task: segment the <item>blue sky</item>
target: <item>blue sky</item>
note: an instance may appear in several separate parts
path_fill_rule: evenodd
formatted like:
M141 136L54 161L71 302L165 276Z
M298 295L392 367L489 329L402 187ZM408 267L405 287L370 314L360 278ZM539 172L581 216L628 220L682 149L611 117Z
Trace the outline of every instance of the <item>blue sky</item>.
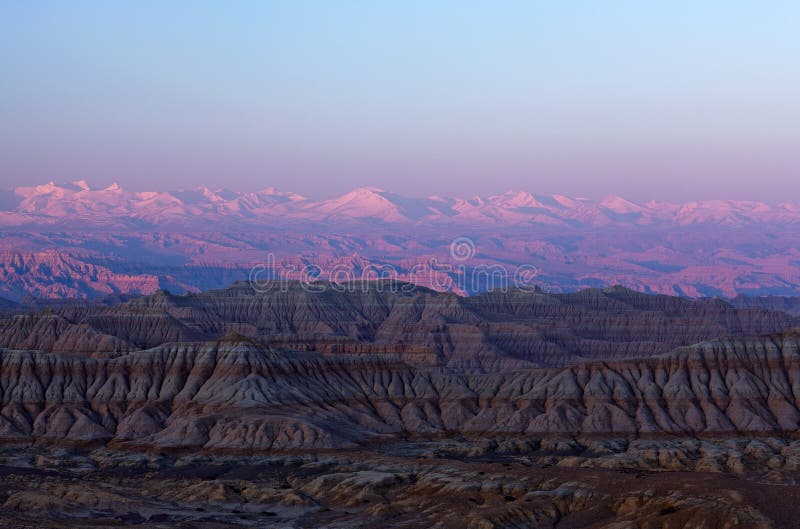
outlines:
M800 4L792 2L459 2L455 1L117 2L33 2L4 0L0 20L0 188L35 182L84 179L97 186L116 181L136 189L163 189L204 185L251 189L272 185L322 197L358 185L379 186L410 195L482 193L510 189L598 196L614 193L640 199L661 198L753 197L775 201L796 190L800 163L800 40L797 36Z

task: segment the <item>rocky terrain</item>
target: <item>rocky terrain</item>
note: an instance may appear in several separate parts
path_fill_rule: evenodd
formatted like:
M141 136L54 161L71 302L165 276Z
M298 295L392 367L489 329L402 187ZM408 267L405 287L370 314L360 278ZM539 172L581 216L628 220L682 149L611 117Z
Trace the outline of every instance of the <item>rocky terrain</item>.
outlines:
M0 523L9 527L292 527L503 528L530 527L681 528L793 528L800 510L800 438L800 337L791 314L760 308L737 308L721 300L698 300L642 294L619 287L562 294L513 290L465 298L410 285L388 282L342 285L296 283L258 293L247 283L205 293L174 295L164 292L117 302L60 304L18 312L0 320Z
M470 375L439 368L415 368L392 357L342 358L305 353L264 350L247 341L230 339L214 343L179 343L139 352L92 358L33 352L3 352L2 359L4 404L0 434L4 439L45 439L162 448L243 449L335 449L355 446L397 436L504 433L523 434L701 434L741 434L794 432L800 419L796 394L799 343L796 334L751 340L711 342L646 359L580 364L572 367Z
M355 356L392 355L413 366L436 366L483 372L535 367L561 366L587 360L649 356L706 339L727 336L753 336L780 332L794 325L796 318L783 312L756 308L735 308L723 300L707 299L694 300L660 295L646 295L620 287L559 294L520 290L496 291L467 298L392 281L380 283L315 284L269 282L257 285L238 283L230 288L194 294L174 295L164 291L118 303L81 303L57 304L46 310L0 320L0 345L9 349L84 354L137 351L177 342L213 342L233 333L250 339L259 347Z
M795 483L797 442L774 439L737 438L726 441L608 441L567 438L559 440L418 442L387 443L379 449L369 448L322 453L255 455L156 454L99 448L61 448L9 444L0 451L2 490L0 494L0 524L13 528L122 527L223 529L233 527L284 528L429 528L452 529L515 528L748 528L767 529L796 527L800 489ZM731 461L721 472L716 461Z

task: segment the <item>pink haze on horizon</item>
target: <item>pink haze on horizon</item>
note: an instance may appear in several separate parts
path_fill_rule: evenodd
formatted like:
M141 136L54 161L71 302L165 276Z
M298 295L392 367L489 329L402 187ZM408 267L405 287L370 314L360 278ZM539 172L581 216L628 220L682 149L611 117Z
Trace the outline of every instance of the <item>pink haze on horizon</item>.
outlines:
M243 191L273 186L323 199L360 186L376 186L409 196L489 194L507 189L594 197L620 195L636 200L758 199L777 203L800 191L800 55L794 22L800 17L800 6L787 2L767 6L748 2L656 3L624 2L605 4L508 1L502 9L485 0L366 5L359 1L256 2L224 7L185 1L113 3L81 0L73 4L12 2L0 20L0 60L4 66L0 102L0 188L84 179L99 187L119 181L125 188L162 191L206 185Z

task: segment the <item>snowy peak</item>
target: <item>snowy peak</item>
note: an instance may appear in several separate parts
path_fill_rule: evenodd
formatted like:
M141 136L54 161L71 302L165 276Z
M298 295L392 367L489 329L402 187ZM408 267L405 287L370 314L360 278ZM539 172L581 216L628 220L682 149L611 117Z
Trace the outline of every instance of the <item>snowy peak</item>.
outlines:
M494 206L508 208L545 208L544 204L535 198L531 193L522 191L509 191L501 195L490 196L487 201Z
M622 197L613 195L607 197L600 202L600 206L612 212L620 214L643 213L647 209Z
M300 195L296 193L281 191L273 187L267 187L255 193L264 198L282 201L301 202L308 200L305 196Z
M234 225L270 223L279 218L282 222L373 222L397 224L459 224L475 226L523 226L532 225L573 227L621 224L640 225L658 223L678 225L707 224L740 226L764 223L800 224L800 203L787 202L774 206L755 201L709 200L678 204L656 201L637 203L613 194L598 201L561 195L535 195L526 191L509 191L502 194L467 198L432 196L425 198L408 197L373 187L360 187L331 199L313 200L298 194L269 187L253 192L240 192L222 188L197 187L193 189L166 192L152 191L132 192L115 183L102 189L93 189L84 179L58 185L53 181L40 185L20 187L0 201L0 225L47 224L67 222L78 217L82 223L95 221L104 225L158 225L162 223L197 225L211 222Z
M315 214L321 219L344 219L351 218L355 219L370 218L390 222L397 222L408 220L402 212L400 207L384 196L385 191L376 188L362 187L353 190L339 197L313 204L309 207L309 211Z

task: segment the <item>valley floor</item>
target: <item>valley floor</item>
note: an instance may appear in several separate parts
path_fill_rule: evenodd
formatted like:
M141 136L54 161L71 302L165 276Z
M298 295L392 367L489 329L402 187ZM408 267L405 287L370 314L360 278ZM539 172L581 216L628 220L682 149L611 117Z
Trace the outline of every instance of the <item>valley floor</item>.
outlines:
M800 519L800 481L796 477L800 461L800 441L778 437L740 438L726 439L666 438L654 439L596 438L532 438L407 440L375 445L361 450L250 455L227 453L149 453L111 450L107 448L4 445L0 452L0 526L11 528L133 527L214 529L232 527L317 529L385 528L489 529L494 528L786 528L797 527Z

